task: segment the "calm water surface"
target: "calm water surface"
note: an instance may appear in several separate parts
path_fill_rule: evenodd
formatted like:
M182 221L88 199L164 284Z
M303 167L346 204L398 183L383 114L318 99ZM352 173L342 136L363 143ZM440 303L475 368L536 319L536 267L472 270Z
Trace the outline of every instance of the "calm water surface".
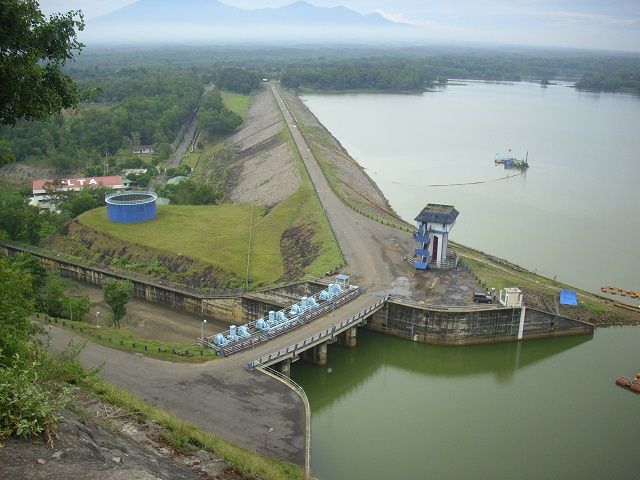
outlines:
M453 240L503 257L543 274L595 292L604 283L631 289L640 289L640 277L638 260L640 227L640 97L624 94L582 93L561 84L545 88L529 83L504 84L469 82L420 95L362 94L334 95L305 95L304 100L321 121L370 174L403 217L411 221L426 203L454 204L461 213L451 236ZM507 171L493 164L495 153L506 153L510 147L518 156L528 150L531 167L525 175L502 181L470 186L432 187L427 185L469 182L501 178Z
M638 419L640 415L640 397L615 385L613 380L623 374L632 375L631 367L640 370L640 327L619 327L598 330L595 335L459 348L423 345L364 330L358 330L358 347L351 349L331 344L326 367L318 367L302 362L293 363L292 377L306 389L312 408L312 472L323 480L454 479L610 479L638 478Z
M453 204L462 212L452 233L452 239L506 258L551 277L594 291L603 283L640 290L638 252L640 228L638 189L640 182L640 99L629 95L580 93L568 87L472 82L421 95L305 95L308 106L372 176L400 214L410 221L427 202ZM295 362L292 375L308 392L312 408L312 472L325 480L356 479L590 479L638 477L638 425L640 397L613 385L616 377L640 372L640 327L599 329L593 337L574 337L462 348L423 345L361 330L355 350L331 345L326 368ZM531 167L525 175L475 186L431 187L427 185L498 179L507 172L493 165L494 155L510 148L519 155L528 149Z

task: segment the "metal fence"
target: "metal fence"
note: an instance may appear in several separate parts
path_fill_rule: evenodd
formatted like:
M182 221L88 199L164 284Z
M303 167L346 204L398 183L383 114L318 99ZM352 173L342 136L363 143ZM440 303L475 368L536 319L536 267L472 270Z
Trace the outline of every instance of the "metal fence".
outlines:
M388 294L377 302L342 322L324 330L295 344L289 346L276 352L266 355L247 363L246 369L252 370L255 367L271 363L296 352L305 350L307 346L315 344L327 337L332 338L335 334L358 322L364 317L368 315L373 311L378 309L382 305L390 298Z

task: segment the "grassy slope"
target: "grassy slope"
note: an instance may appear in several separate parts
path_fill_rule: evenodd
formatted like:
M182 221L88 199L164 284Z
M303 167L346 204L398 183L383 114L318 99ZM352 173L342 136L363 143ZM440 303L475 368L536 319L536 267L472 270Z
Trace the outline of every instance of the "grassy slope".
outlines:
M222 205L218 206L159 206L157 210L158 214L154 221L141 223L129 224L111 222L107 219L105 207L83 213L78 219L81 223L94 229L105 232L125 241L158 249L167 252L179 253L220 267L231 272L244 272L249 231L250 215L250 207L238 205Z
M245 279L250 226L252 222L252 207L248 205L219 205L215 206L159 206L156 221L132 224L121 224L107 221L105 208L94 209L81 215L78 219L81 223L95 230L105 232L125 242L153 248L165 252L178 253L219 267ZM341 264L339 251L333 239L329 226L307 177L304 184L291 196L267 214L264 206L258 205L253 208L253 228L249 280L256 286L274 283L285 273L280 248L280 238L287 227L303 224L312 224L316 232L312 241L321 244L321 254L307 270L308 275L317 276Z
M549 305L553 305L560 289L569 289L577 291L579 304L575 307L564 307L569 310L561 312L565 315L593 323L598 326L622 324L640 324L640 313L628 311L615 306L614 302L591 293L547 278L513 265L508 262L456 243L454 247L481 282L490 287L501 288L516 286L522 287L533 292L537 292L546 299Z
M221 91L221 94L224 106L228 109L238 114L244 119L245 117L253 97L250 95Z

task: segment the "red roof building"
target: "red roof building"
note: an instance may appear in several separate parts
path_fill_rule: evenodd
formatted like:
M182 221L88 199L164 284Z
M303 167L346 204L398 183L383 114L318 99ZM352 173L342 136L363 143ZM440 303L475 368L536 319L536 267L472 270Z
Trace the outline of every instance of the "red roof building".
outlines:
M95 187L99 186L106 187L113 189L123 189L125 186L121 176L107 176L103 177L72 178L62 179L56 181L45 179L32 181L32 189L33 195L45 194L47 189L58 191L79 191L85 188Z

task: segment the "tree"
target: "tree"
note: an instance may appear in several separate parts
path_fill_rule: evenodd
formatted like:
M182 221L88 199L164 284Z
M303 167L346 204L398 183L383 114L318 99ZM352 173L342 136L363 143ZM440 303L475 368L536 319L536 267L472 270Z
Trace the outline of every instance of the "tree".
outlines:
M11 163L15 161L15 157L11 149L8 144L4 140L0 139L0 166Z
M80 52L84 45L77 40L77 31L82 31L84 27L83 14L79 11L72 11L62 14L53 14L46 20L35 0L0 0L0 124L14 125L18 119L43 119L62 109L76 106L80 98L80 92L77 86L67 74L63 73L62 68L68 60L73 59L76 52Z
M34 296L39 295L47 281L47 271L39 259L35 256L28 253L24 253L20 252L11 258L11 263L29 273L31 284L31 291Z
M109 279L105 281L103 288L103 294L105 302L109 305L112 311L112 318L114 325L118 328L120 328L120 321L126 314L126 306L133 291L133 283L128 280L120 281L113 279Z
M21 267L18 262L14 262L6 256L1 256L0 261L0 303L0 366L6 365L14 355L20 353L35 330L28 317L33 310L34 302L32 291L32 280L29 271Z

